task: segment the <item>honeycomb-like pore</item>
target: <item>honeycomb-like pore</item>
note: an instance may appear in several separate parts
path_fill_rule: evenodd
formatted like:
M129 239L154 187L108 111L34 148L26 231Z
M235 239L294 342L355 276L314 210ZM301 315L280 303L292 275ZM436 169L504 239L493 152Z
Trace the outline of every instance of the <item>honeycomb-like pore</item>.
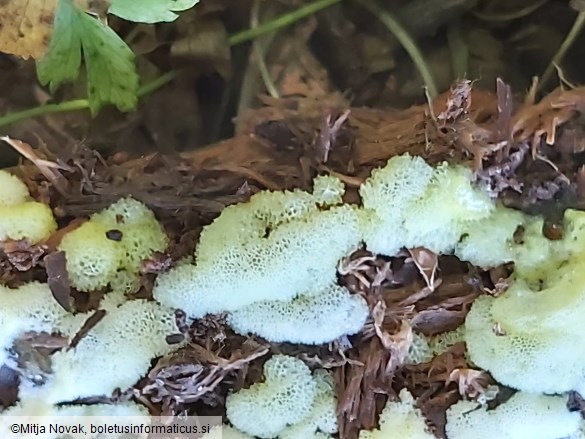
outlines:
M125 270L119 270L114 277L110 283L111 288L112 292L118 292L124 295L131 295L136 293L141 289L140 279L130 272Z
M409 348L405 361L406 364L420 364L425 363L431 361L434 355L429 345L427 338L423 335L413 332L413 338L412 343Z
M123 235L121 241L124 248L125 254L123 261L123 268L129 272L134 273L139 272L142 262L152 256L155 251L161 252L165 250L168 244L168 239L158 222L144 222L131 226L127 226L122 229Z
M317 212L317 206L314 198L311 194L298 190L290 192L276 192L264 191L253 195L247 203L241 203L226 207L216 219L208 226L203 228L196 251L196 258L199 263L218 260L218 250L224 247L232 247L259 244L280 226L301 218L312 212Z
M409 248L422 246L438 253L450 253L465 231L465 226L478 220L488 217L493 210L494 204L487 194L472 185L472 172L467 168L460 166L449 166L444 162L434 170L432 179L423 196L411 202L408 207L404 217L405 231L403 246Z
M156 303L143 300L135 300L124 303L117 309L108 310L102 320L85 335L74 349L59 351L52 356L53 375L44 386L37 388L33 395L38 398L54 403L66 402L81 398L103 395L109 395L117 388L126 389L133 385L149 371L152 359L169 353L181 347L181 343L170 345L166 341L167 336L179 333L173 310L163 307ZM123 362L116 361L123 354Z
M544 221L542 217L531 217L523 224L519 241L514 247L514 268L515 276L536 283L541 281L544 273L554 270L554 267L560 265L563 260L567 259L562 241L552 241L545 237L543 233L543 227Z
M141 289L140 277L133 273L131 273L125 270L119 270L114 276L110 282L110 291L103 297L99 304L99 308L105 310L109 310L117 308L122 304L128 300L129 296L136 294Z
M464 330L463 326L459 326L458 328L452 331L442 333L432 336L426 336L413 331L413 341L409 349L405 362L412 364L420 364L429 362L435 357L444 353L457 343L464 341Z
M359 191L367 217L364 229L364 239L369 250L379 254L393 255L397 253L403 245L404 236L406 232L403 221L408 212L408 208L412 201L419 199L425 192L430 184L433 176L433 168L420 157L406 154L391 158L385 167L373 170L372 174L360 187Z
M514 260L514 235L516 231L527 220L521 212L498 205L491 216L471 224L465 228L464 235L456 246L454 254L460 259L481 267L489 268Z
M155 299L169 307L182 309L192 318L198 318L210 313L233 311L256 302L270 300L290 301L298 295L313 294L323 290L335 281L338 261L358 247L362 236L361 211L354 206L342 205L323 211L313 210L281 224L264 237L265 231L234 228L230 231L223 229L224 221L217 220L204 231L198 250L198 258L195 266L183 265L159 276L153 292ZM245 245L238 235L250 236ZM247 218L246 207L242 205L243 218ZM215 228L218 224L222 225L220 234ZM212 240L212 236L217 237L217 241ZM227 237L228 232L233 239Z
M421 411L416 407L414 399L408 390L404 388L400 391L399 395L400 401L388 401L379 418L379 428L372 431L361 430L359 435L359 439L386 439L390 438L429 439L435 439L435 437L430 431L426 424L426 420ZM475 436L468 436L470 438Z
M37 243L49 237L57 228L57 224L54 218L51 208L45 204L33 201L28 201L23 203L9 206L0 206L0 242L8 239L17 240L26 239L32 243Z
M228 322L235 332L242 334L253 333L273 342L286 342L316 345L330 342L344 335L353 335L361 330L369 314L369 309L364 299L358 295L352 295L346 288L335 285L331 285L319 294L308 296L299 296L290 302L282 301L265 301L254 303L233 312L228 318ZM327 323L323 324L323 316L327 316Z
M540 439L556 439L568 437L577 432L579 427L580 417L579 412L568 412L566 396L549 396L518 392L507 401L493 410L488 410L471 401L461 401L450 407L447 412L446 436L450 439L517 439L521 438Z
M328 175L323 175L315 177L314 181L313 195L319 205L334 205L342 203L342 198L345 192L345 187L342 181L336 177Z
M57 330L58 322L68 314L53 297L47 284L34 282L24 284L16 289L11 289L0 284L0 366L4 364L9 355L7 350L10 349L14 340L23 334L30 331L51 333Z
M92 216L90 220L77 229L65 235L59 248L66 252L68 270L73 286L81 291L89 291L105 287L111 282L117 282L117 274L120 269L136 277L140 270L142 261L152 256L153 252L165 250L168 243L168 238L152 212L142 203L130 198L124 198L102 211Z
M92 291L106 286L115 276L124 255L124 249L121 243L115 240L109 239L107 234L109 229L103 225L92 221L88 221L64 236L58 249L64 251L67 262L67 269L71 283L76 288L81 291Z
M456 247L455 254L461 259L483 267L495 266L505 262L513 261L515 277L522 279L535 286L546 281L546 277L553 273L567 261L576 259L581 254L585 254L585 213L569 209L565 212L564 225L564 235L561 240L550 240L543 235L543 218L539 216L529 216L499 205L490 217L468 226L461 240Z
M359 192L362 198L363 206L367 209L372 209L385 219L393 218L397 220L401 219L406 212L407 207L410 202L422 196L431 182L433 175L433 168L424 161L422 157L405 154L390 159L384 167L373 170L371 175L360 187Z
M444 253L452 251L468 224L489 216L494 207L494 203L488 195L472 184L472 171L462 166L449 166L446 162L434 169L421 158L404 155L391 158L385 168L373 171L371 176L360 188L360 192L367 217L364 234L367 247L370 251L387 255L394 255L402 248L424 247L438 253Z
M0 206L11 206L23 203L30 199L30 194L26 185L17 177L4 170L0 170Z
M157 220L153 212L144 204L132 198L123 198L102 211L92 216L91 221L102 225L110 230L117 230L121 232L120 241L124 249L124 257L122 261L122 268L132 273L138 273L142 262L150 257L157 251L161 252L165 250L168 244L168 238L164 230Z
M316 392L311 414L304 420L299 423L286 428L279 435L279 439L316 439L322 437L330 437L329 434L337 433L338 429L337 419L336 415L337 403L333 378L327 371L320 369L314 372L313 376L316 386Z
M484 218L492 212L495 206L488 194L472 183L475 177L473 171L467 167L459 165L450 165L445 161L435 168L431 185L428 190L430 198L436 198L432 195L443 196L447 196L445 201L456 217L472 221Z
M275 355L265 363L264 370L265 382L254 384L250 388L241 390L228 396L226 400L227 419L238 429L245 433L262 438L272 438L277 436L289 425L296 424L307 418L311 413L317 390L317 386L311 375L309 368L300 360L289 356Z
M545 393L562 393L572 390L585 391L585 345L576 342L585 329L583 324L576 326L570 321L559 318L556 327L537 324L533 326L524 319L526 326L521 326L522 320L516 322L513 317L509 318L505 317L506 302L499 304L501 298L495 299L486 296L476 299L465 321L465 338L469 359L479 367L489 372L500 383L526 392ZM521 301L525 306L525 316L529 316L531 305L537 302L538 298L532 298L528 295ZM496 319L493 315L493 307L497 304L501 319Z
M435 335L428 338L428 345L434 356L440 355L448 350L457 343L464 342L464 329L463 324L454 330Z
M141 223L147 221L157 221L152 211L143 203L130 197L120 199L103 210L92 215L91 219L96 222L101 223L107 227L113 227L119 225L126 225L128 226Z

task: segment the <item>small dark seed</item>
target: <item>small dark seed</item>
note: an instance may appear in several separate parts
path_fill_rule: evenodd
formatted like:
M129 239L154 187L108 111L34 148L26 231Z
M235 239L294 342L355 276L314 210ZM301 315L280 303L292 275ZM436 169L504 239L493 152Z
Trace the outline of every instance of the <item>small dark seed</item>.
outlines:
M166 342L170 345L181 343L185 338L183 334L173 334L166 337Z
M122 240L123 234L120 230L115 229L111 229L106 232L106 236L109 240L116 241L118 242Z
M543 226L543 232L544 236L550 240L560 240L563 238L564 230L562 225L546 221Z

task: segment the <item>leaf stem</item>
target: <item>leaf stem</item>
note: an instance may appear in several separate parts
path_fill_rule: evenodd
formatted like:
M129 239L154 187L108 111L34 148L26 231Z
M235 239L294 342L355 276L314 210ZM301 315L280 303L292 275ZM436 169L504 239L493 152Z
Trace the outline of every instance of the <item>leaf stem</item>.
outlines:
M300 20L330 6L343 1L341 0L318 0L274 19L261 24L257 27L251 29L247 29L230 36L228 40L230 46L238 45L252 40L263 35L291 25ZM84 110L89 109L89 101L86 99L77 99L55 104L47 104L16 112L9 113L0 117L0 128L8 125L35 117L57 113ZM178 76L179 70L172 70L162 75L150 82L142 86L137 93L138 97L142 97L155 91L172 81Z
M575 41L585 25L585 12L580 12L577 17L569 33L564 40L543 74L538 87L541 90L548 82L550 80L556 66L558 66L562 61L565 55Z
M231 46L250 41L260 36L290 25L300 20L332 5L340 2L342 0L318 0L291 12L271 20L265 22L256 27L244 30L230 37L228 40Z
M356 0L357 3L361 5L380 20L385 27L392 33L406 51L412 60L423 79L431 98L438 97L438 89L433 75L420 50L413 39L409 34L393 15L383 8L375 0Z

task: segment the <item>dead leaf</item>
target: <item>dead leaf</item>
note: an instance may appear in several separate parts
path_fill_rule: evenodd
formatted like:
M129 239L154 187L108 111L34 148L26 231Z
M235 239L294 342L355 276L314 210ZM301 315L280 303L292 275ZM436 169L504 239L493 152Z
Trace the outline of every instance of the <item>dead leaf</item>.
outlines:
M338 265L338 271L342 276L351 275L360 281L367 290L371 285L365 274L371 267L371 263L375 261L377 257L370 255L352 259L353 255L341 259Z
M6 408L14 404L18 399L19 376L17 372L4 365L0 366L0 407Z
M167 415L175 414L181 411L185 404L191 404L199 400L209 403L216 404L219 398L218 385L229 376L246 369L251 362L267 354L269 350L267 346L257 345L250 347L244 346L231 352L228 358L221 357L206 348L193 342L186 348L160 359L148 375L148 383L136 394L155 404L162 403L162 414Z
M12 348L16 354L17 369L20 373L21 377L25 377L33 381L37 384L44 382L52 371L51 359L51 355L56 351L66 347L68 341L66 337L44 333L27 332L14 341Z
M71 288L66 267L66 259L64 251L59 251L50 254L45 257L44 260L48 278L47 282L55 300L67 311L71 311L71 304L70 300L71 296Z
M441 126L445 126L447 123L451 123L467 119L471 105L471 99L472 81L468 80L461 80L454 85L451 89L451 92L447 99L446 109L437 116L437 120L440 122Z
M42 245L32 245L26 239L22 240L8 240L0 243L0 251L2 251L12 266L21 272L25 272L38 265L38 263L46 251L46 247Z
M76 333L70 343L68 349L74 349L78 344L89 332L93 328L104 318L106 314L105 310L100 309L95 311L84 323L82 327Z
M30 0L28 1L4 1L0 7L0 21L3 25L0 29L0 51L19 56L25 59L31 58L38 59L43 56L50 41L56 4L58 0Z
M578 87L573 89L565 91L559 88L549 94L536 104L532 105L525 105L512 117L512 130L515 141L529 141L532 147L532 151L533 157L537 157L537 148L541 139L545 140L547 145L554 145L557 137L557 128L572 119L576 114L585 112L585 87Z
M61 195L66 196L69 186L67 179L61 174L60 170L66 170L71 171L72 169L51 161L47 160L41 158L30 145L17 139L13 139L7 136L2 136L0 139L11 146L19 153L32 162L47 179L51 182Z
M446 309L443 307L430 307L417 313L414 317L411 322L412 327L417 331L426 335L436 334L453 330L462 324L467 313L467 310L454 310Z
M455 381L458 385L459 394L470 399L475 399L486 391L489 381L489 377L486 372L472 369L462 368L464 369L455 369L450 373L445 385Z
M342 125L346 122L350 113L350 109L343 111L343 113L332 121L332 115L328 114L323 121L317 143L317 148L319 156L318 159L321 163L327 163L331 149L334 145Z
M18 56L26 59L30 58L39 59L43 57L51 39L55 11L58 0L42 0L12 1L8 0L0 2L0 37L0 51ZM90 10L86 0L75 0L75 3L85 10Z
M374 323L374 328L377 335L384 348L390 352L390 360L387 365L386 369L387 373L391 372L395 370L404 363L409 350L413 342L413 333L412 328L406 320L402 320L400 328L397 333L391 334L383 328L386 306L383 301L379 301L375 306L372 312Z
M438 255L435 253L423 247L418 247L408 250L411 256L413 261L423 277L427 286L432 293L437 285L435 277L437 272L438 264Z

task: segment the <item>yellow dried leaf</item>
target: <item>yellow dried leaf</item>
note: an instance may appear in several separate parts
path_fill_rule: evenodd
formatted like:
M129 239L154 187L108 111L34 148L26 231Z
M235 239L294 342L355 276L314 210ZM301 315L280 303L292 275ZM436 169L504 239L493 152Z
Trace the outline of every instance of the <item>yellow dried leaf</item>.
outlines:
M0 52L16 55L26 59L30 58L39 59L44 55L51 38L55 11L58 0L27 0L23 1L5 0L0 0ZM74 3L88 11L87 0L75 0Z
M0 29L0 51L19 56L26 59L30 57L37 59L43 56L50 41L52 30L54 14L57 0L36 0L20 1L0 0L0 21L3 25Z

